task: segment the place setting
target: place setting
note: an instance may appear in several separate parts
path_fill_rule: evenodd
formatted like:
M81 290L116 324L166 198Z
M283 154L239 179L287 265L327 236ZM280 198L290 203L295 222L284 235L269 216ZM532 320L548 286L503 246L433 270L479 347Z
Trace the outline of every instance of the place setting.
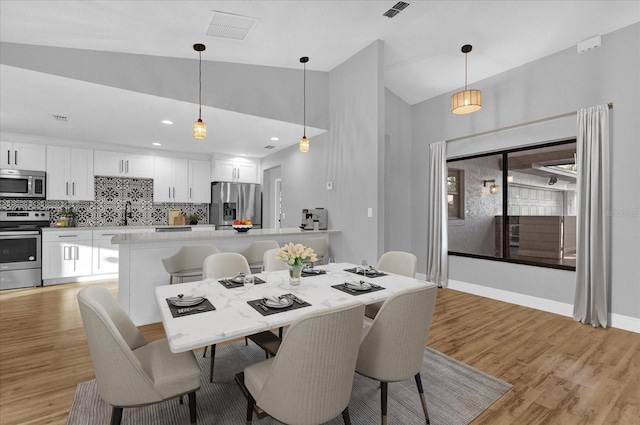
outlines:
M167 303L174 318L216 310L215 306L206 298L202 296L185 296L182 294L178 294L177 297L166 298Z
M311 306L311 304L290 293L279 296L268 295L258 299L247 301L248 304L257 311L264 316L305 307Z
M332 288L337 289L346 293L353 295L359 295L363 294L382 290L387 289L383 287L370 282L361 281L350 281L335 285L332 285Z
M351 273L357 274L364 277L373 278L379 277L388 275L386 273L379 271L373 266L369 266L366 260L362 260L362 266L346 269L344 270Z
M219 280L218 282L226 288L231 289L238 288L246 286L251 286L254 284L263 284L267 282L257 276L251 275L245 275L244 273L240 273L233 277Z
M323 275L327 273L327 271L322 269L312 267L312 265L310 264L305 264L301 272L301 277L311 277L321 275Z

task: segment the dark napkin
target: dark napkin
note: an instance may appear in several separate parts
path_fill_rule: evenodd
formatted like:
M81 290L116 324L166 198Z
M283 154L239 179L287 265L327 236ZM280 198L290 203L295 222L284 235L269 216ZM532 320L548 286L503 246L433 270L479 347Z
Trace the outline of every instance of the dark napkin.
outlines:
M166 299L168 305L174 318L179 317L211 311L216 310L215 306L213 306L209 300L205 298L203 302L194 306L188 307L176 307L171 304L169 299Z
M244 287L244 286L243 282L236 282L230 279L223 279L218 281L225 287L231 289L235 288ZM254 280L255 284L261 284L265 283L265 281L256 276L254 276Z
M371 287L370 289L366 290L357 290L346 287L346 283L342 284L332 285L332 288L334 288L352 295L359 295L386 289L384 287L367 282Z
M350 269L345 269L345 271L360 275L360 276L364 276L368 278L373 278L378 277L385 276L388 274L379 271L375 271L375 273L371 271L367 271L366 276L364 273L361 268L352 268Z
M246 302L254 309L264 316L300 308L311 306L310 304L292 294L286 294L282 296L289 298L293 301L292 305L284 308L270 308L263 305L262 302L263 298L258 299Z
M315 269L311 268L313 269L303 269L301 273L302 278L303 277L308 277L317 276L319 275L326 274L326 271L321 269Z

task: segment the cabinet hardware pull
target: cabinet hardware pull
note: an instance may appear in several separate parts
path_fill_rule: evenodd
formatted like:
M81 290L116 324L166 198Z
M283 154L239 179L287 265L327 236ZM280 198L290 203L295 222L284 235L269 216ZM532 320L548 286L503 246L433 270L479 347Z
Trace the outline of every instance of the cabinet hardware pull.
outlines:
M73 182L72 185L72 195L75 196L75 182Z
M123 173L123 160L120 160L119 163L119 173Z
M126 160L126 169L125 173L128 174L129 170L129 160Z
M169 200L171 197L171 187L168 187L169 192L168 195Z
M64 247L63 248L63 259L65 260L69 260L69 254L68 256L69 248L70 247L66 246Z
M7 165L11 165L10 154L10 150L7 150Z
M72 247L74 248L74 260L79 260L79 247L77 246Z
M189 188L189 197L191 201L192 198L192 188Z
M173 187L173 199L175 199L175 187Z
M66 194L68 197L69 193L69 182L66 182Z
M76 234L72 234L70 235L58 235L59 238L67 238L78 237L78 235Z
M14 151L14 161L15 165L18 165L18 151L16 151L18 150Z

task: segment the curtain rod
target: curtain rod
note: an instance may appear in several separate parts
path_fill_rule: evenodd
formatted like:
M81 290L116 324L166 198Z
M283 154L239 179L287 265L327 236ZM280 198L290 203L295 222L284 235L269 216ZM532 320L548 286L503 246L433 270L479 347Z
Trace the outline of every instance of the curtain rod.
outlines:
M446 143L463 140L469 138L481 136L498 132L512 129L520 127L539 123L566 117L576 114L579 111L575 111L566 113L527 122L508 126L500 128L477 133L469 135L446 140ZM609 102L607 105L609 109L613 109L613 103Z

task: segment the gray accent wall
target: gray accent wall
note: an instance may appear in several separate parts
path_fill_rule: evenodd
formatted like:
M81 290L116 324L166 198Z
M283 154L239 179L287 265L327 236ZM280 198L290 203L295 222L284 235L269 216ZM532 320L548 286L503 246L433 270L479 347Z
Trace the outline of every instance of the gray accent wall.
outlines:
M419 259L418 272L426 271L426 241L428 237L426 224L417 220L429 203L425 197L419 196L428 178L428 170L425 166L429 143L455 138L545 118L612 101L615 107L610 112L611 159L611 281L610 304L612 313L635 318L640 318L640 172L640 136L638 95L640 91L640 50L628 48L635 45L640 38L640 23L602 36L602 46L582 54L577 53L575 46L555 54L471 85L483 91L483 108L474 114L458 116L450 113L450 93L412 106L412 175L414 199L411 210L414 226L412 249ZM569 304L574 302L575 272L449 256L449 275L452 279ZM447 144L448 157L451 158L576 136L576 117L572 116L508 131Z

